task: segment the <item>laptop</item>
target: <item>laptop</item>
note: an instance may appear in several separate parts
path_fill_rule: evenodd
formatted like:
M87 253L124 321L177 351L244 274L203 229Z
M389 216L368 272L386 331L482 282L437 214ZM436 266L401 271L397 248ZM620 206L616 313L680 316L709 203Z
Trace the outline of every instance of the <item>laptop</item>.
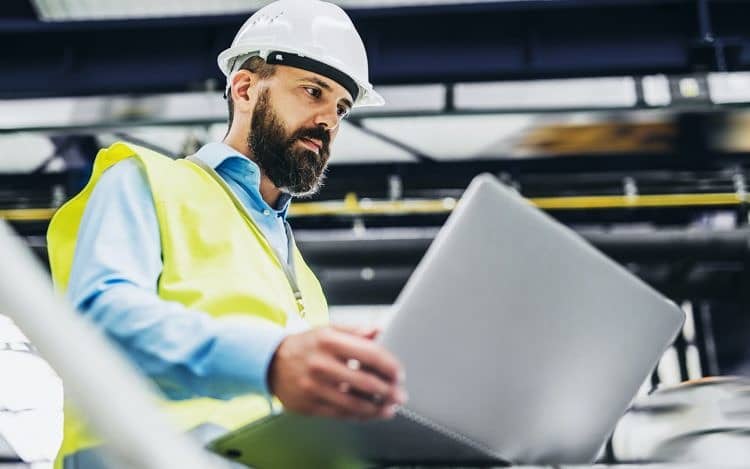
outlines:
M639 389L683 324L685 314L665 297L487 173L475 178L400 294L378 340L403 362L410 399L393 420L359 423L304 416L284 412L261 419L211 442L211 450L237 461L260 469L280 467L353 467L373 463L385 465L583 464L592 462Z

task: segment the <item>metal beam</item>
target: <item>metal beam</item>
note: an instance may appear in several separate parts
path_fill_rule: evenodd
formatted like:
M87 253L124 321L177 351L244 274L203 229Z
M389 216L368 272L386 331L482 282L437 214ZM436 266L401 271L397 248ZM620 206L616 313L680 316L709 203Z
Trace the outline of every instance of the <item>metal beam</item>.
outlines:
M711 194L674 194L619 196L585 196L534 198L527 199L539 208L547 211L566 210L661 208L679 207L684 208L707 207L730 207L747 204L747 196L734 193L713 193ZM450 213L457 203L454 199L427 200L371 201L361 204L357 199L352 203L346 201L296 202L290 209L290 218L332 216L338 217L381 216L439 215ZM36 208L32 209L12 209L0 210L0 218L12 221L47 221L54 213L54 209Z
M413 83L665 73L676 74L718 69L711 48L721 47L727 69L750 69L750 38L743 20L750 15L750 3L718 0L711 3L714 43L701 42L701 30L695 2L691 0L621 1L524 1L488 3L477 5L350 10L368 48L373 81L377 84ZM147 93L221 88L223 81L214 59L230 42L246 15L116 21L49 23L21 17L0 20L0 43L6 45L0 58L0 97L5 98L122 93Z

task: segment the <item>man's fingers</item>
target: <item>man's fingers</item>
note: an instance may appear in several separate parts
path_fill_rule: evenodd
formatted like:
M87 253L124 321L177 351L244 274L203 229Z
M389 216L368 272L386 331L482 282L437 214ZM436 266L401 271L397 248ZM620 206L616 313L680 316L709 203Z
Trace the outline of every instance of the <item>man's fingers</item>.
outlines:
M327 334L323 339L323 346L331 353L335 355L344 361L353 359L358 361L363 369L368 369L373 373L377 374L387 381L394 383L400 382L403 372L398 362L394 356L383 347L375 343L352 335L338 333L332 330L333 334Z
M351 366L347 362L346 366L334 357L317 357L315 361L311 363L312 372L318 377L333 383L339 383L339 390L347 392L352 389L368 396L372 396L374 402L380 404L404 404L406 395L397 386L384 380L377 375ZM378 398L382 402L377 402Z
M341 392L338 388L338 384L328 383L322 384L315 390L316 397L326 405L332 407L342 415L347 415L353 418L358 418L363 419L376 417L380 415L382 411L381 407L367 400L355 396L347 392Z
M270 366L269 375L270 387L287 409L311 415L320 415L335 418L350 418L363 419L392 417L396 404L404 404L406 396L398 380L401 370L397 360L386 349L369 338L374 334L373 329L368 330L348 328L323 327L301 333L288 335L279 345Z

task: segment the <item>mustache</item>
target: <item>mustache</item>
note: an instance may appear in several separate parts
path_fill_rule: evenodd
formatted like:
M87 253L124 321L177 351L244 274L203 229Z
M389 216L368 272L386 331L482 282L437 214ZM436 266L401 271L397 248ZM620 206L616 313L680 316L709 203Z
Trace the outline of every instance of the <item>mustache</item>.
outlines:
M327 154L329 149L330 137L330 133L326 130L320 127L315 127L313 128L303 128L296 131L290 138L290 142L292 142L303 138L314 139L319 140L322 144L322 148Z

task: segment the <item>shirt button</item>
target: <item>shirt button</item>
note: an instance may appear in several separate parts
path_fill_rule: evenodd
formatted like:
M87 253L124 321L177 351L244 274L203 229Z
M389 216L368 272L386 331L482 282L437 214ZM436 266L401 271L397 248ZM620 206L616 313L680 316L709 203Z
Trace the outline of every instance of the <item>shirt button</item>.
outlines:
M266 208L263 212L263 213L265 216L269 216L270 215L270 211L267 209Z

